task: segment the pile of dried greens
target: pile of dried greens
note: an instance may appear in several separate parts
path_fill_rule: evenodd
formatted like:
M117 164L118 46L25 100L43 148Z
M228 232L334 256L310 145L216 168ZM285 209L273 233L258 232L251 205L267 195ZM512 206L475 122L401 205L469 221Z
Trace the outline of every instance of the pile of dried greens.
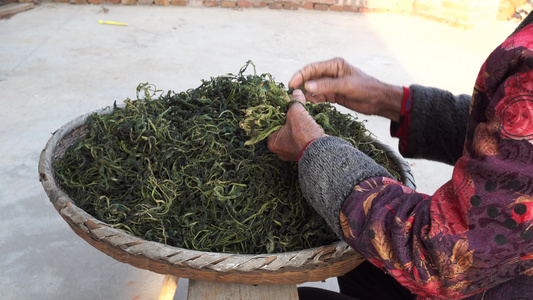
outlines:
M144 239L194 250L246 254L273 253L300 250L330 244L338 239L319 215L306 203L299 189L296 163L283 162L268 150L264 137L283 124L289 97L282 84L276 83L269 74L257 75L245 75L247 67L254 64L248 62L237 75L230 74L203 81L198 88L178 93L161 93L148 83L139 86L136 100L126 99L124 107L115 105L109 114L92 114L86 121L87 133L69 147L64 156L55 162L54 167L61 186L77 205L88 213L114 227ZM341 114L328 104L308 104L307 107L328 134L345 138L382 165L389 166L385 152L376 149L365 137L368 133L362 124L350 116Z

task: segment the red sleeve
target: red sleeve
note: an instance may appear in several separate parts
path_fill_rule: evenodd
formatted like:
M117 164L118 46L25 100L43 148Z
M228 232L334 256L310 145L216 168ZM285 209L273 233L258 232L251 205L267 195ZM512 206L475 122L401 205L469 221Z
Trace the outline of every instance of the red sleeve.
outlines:
M390 128L390 132L391 136L396 137L400 139L399 144L399 148L401 153L405 153L408 148L409 132L411 116L411 107L412 95L411 90L407 87L403 87L403 95L401 107L400 118L400 122L391 122Z

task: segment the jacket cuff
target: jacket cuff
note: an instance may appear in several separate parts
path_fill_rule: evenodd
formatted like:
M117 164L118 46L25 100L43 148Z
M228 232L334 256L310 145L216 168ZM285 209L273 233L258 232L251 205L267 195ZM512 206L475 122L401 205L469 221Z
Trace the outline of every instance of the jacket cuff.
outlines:
M348 142L340 138L327 136L314 140L308 145L303 153L299 162L299 177L300 185L303 195L312 207L325 219L328 224L341 239L343 235L339 221L341 207L347 197L358 183L372 177L380 176L385 177L392 177L386 169L358 150Z
M403 87L403 92L404 90L402 101L400 115L400 121L398 122L391 121L390 128L390 134L392 137L396 137L400 139L399 144L399 150L402 155L407 151L408 147L409 137L409 132L411 121L411 110L412 94L411 89L407 87Z

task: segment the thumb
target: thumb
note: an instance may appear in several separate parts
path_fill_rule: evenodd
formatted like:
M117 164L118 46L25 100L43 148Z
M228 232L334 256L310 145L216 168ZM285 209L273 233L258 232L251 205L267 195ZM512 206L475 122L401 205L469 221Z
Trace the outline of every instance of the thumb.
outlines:
M303 104L305 104L306 100L304 95L302 91L299 89L295 89L292 94L291 96L291 100L293 101L297 101Z
M287 118L287 122L291 122L293 118L299 118L304 115L308 114L306 107L305 109L305 104L306 100L304 95L302 91L300 90L294 90L291 97L291 101L298 101L291 104L288 111L286 116Z

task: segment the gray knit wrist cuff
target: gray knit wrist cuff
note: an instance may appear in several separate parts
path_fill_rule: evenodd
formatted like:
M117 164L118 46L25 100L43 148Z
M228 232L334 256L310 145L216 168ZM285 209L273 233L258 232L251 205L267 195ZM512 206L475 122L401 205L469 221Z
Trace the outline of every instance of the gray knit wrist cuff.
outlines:
M391 175L385 169L370 158L355 148L348 142L342 139L328 136L316 140L309 144L302 156L299 162L299 175L300 185L304 196L310 204L323 217L338 236L342 238L342 231L339 222L340 211L343 203L355 186L360 182L372 177L381 176L390 177Z

